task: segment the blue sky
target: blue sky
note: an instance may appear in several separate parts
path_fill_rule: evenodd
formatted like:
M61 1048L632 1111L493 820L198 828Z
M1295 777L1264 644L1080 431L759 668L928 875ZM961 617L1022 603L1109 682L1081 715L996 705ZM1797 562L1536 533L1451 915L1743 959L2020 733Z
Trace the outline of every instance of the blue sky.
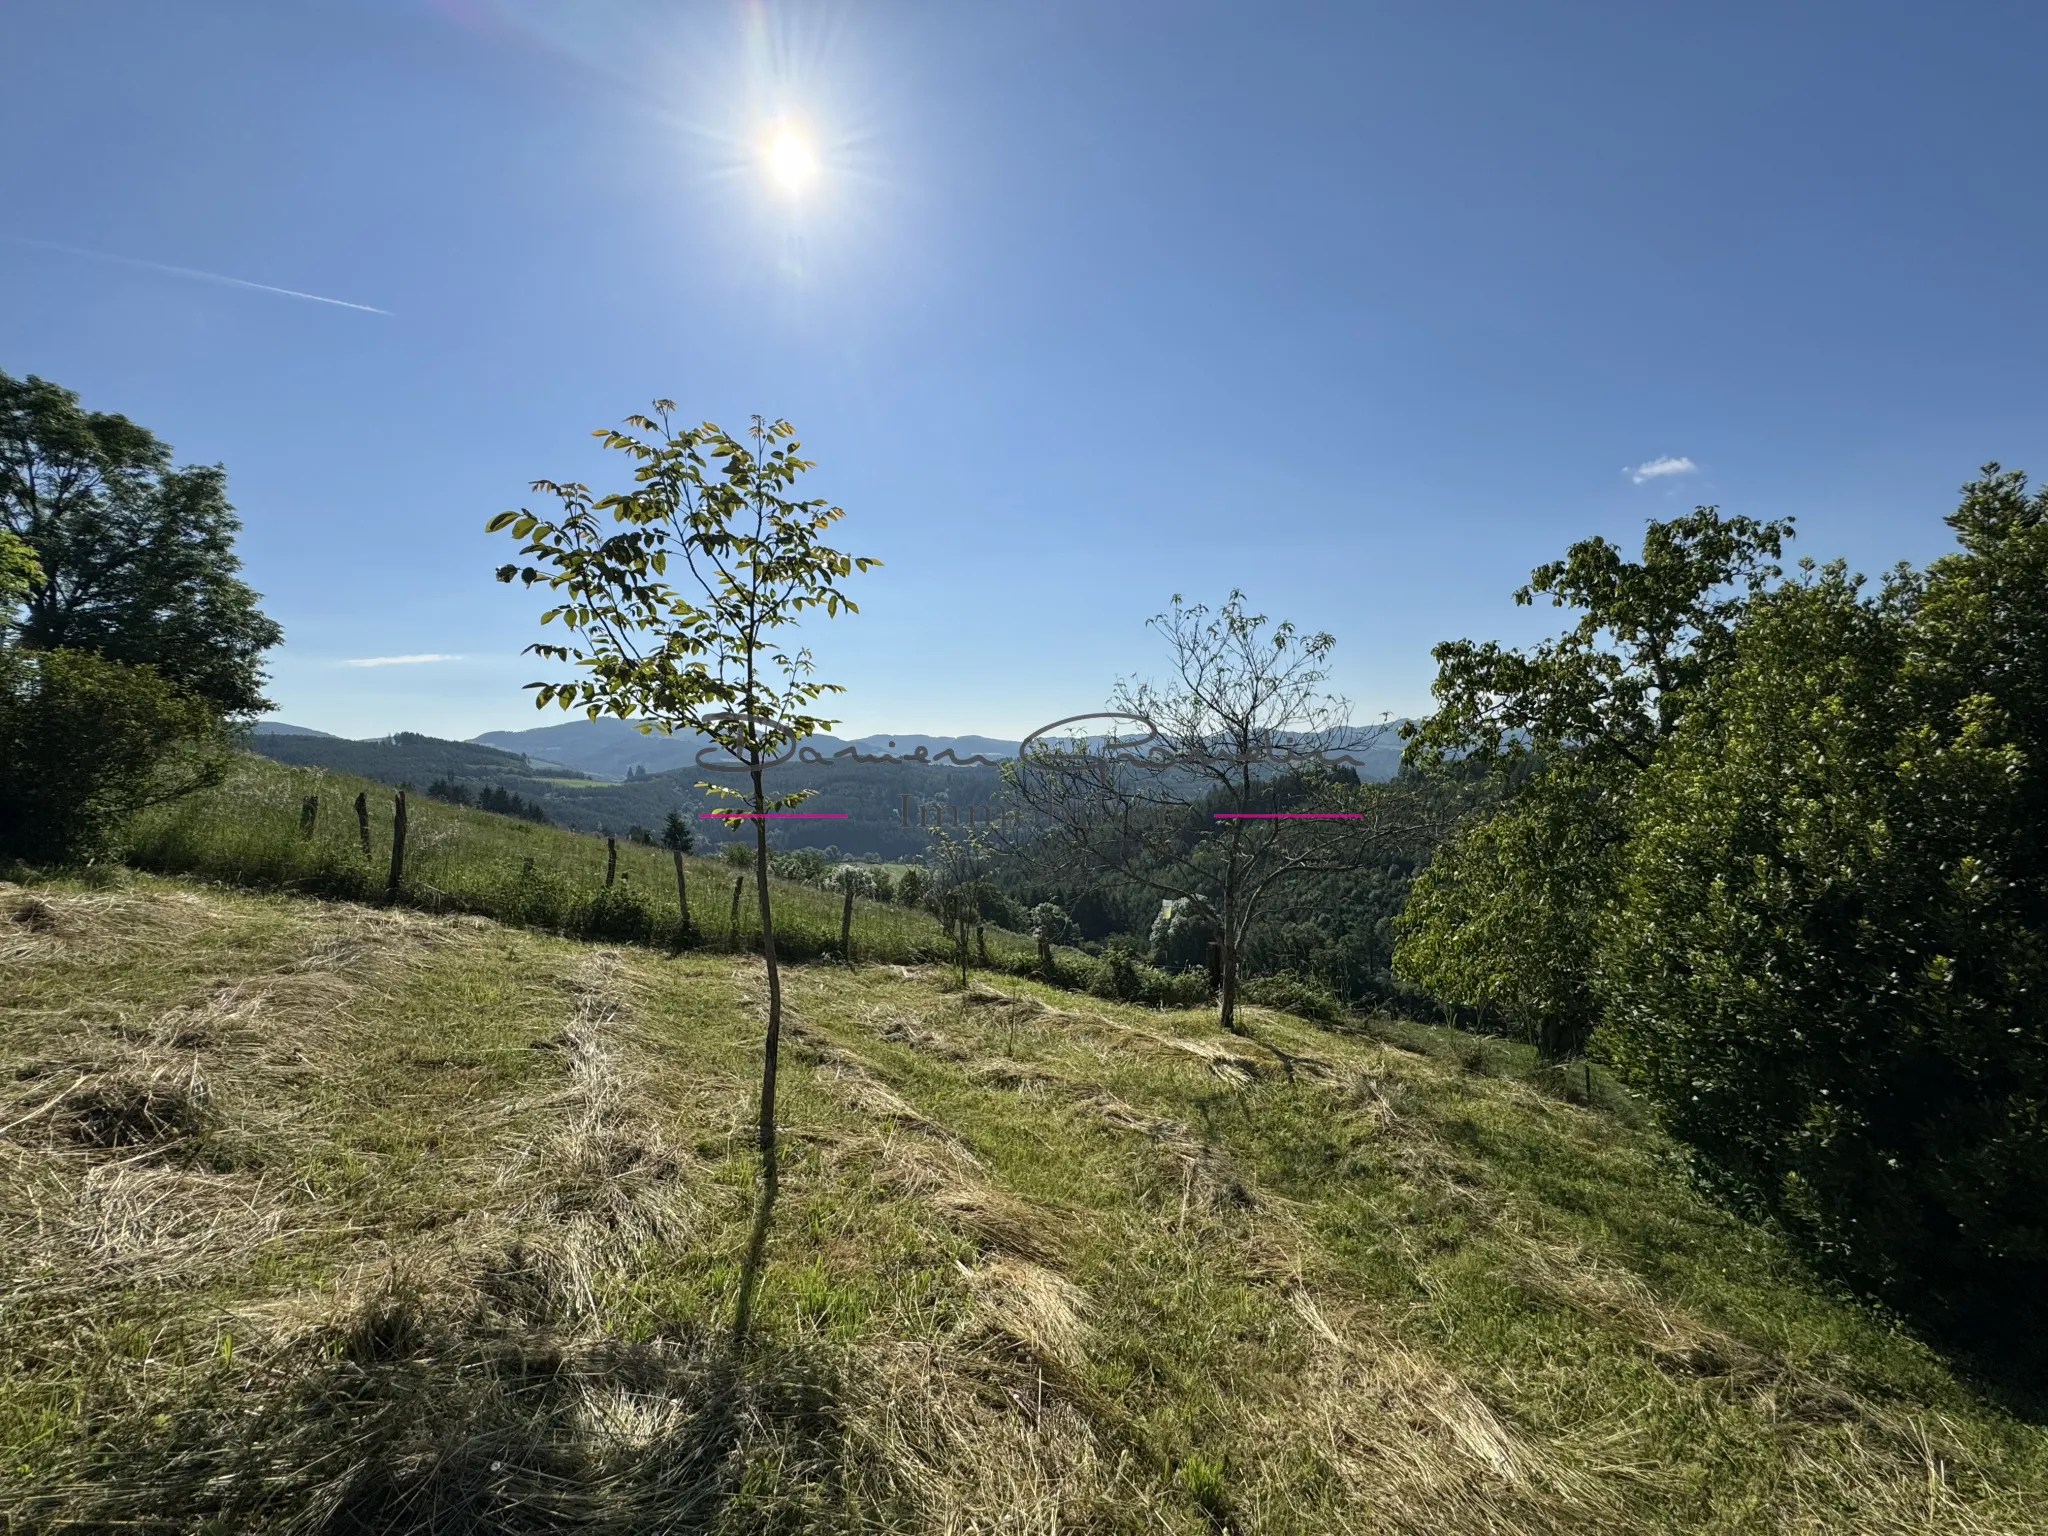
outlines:
M851 733L890 729L1011 735L1099 703L1115 678L1157 666L1143 621L1176 592L1213 602L1240 585L1259 609L1338 635L1336 683L1365 716L1426 707L1433 642L1460 635L1530 640L1555 617L1508 601L1531 567L1595 531L1621 540L1696 502L1799 521L1798 551L1874 569L1941 553L1955 487L1988 458L2048 474L2046 9L2024 4L1208 4L1099 0L847 5L335 0L290 5L9 0L9 87L0 98L0 369L50 377L157 430L184 460L227 464L248 575L288 634L272 665L282 718L355 736L406 728L453 736L541 723L521 691L537 604L489 578L506 546L481 528L535 477L616 479L586 434L667 395L691 418L789 417L819 463L811 488L848 508L841 543L887 562L856 590L863 611L809 636ZM765 175L760 147L782 117L813 135L820 174L794 199ZM362 310L179 274L170 266L346 301Z

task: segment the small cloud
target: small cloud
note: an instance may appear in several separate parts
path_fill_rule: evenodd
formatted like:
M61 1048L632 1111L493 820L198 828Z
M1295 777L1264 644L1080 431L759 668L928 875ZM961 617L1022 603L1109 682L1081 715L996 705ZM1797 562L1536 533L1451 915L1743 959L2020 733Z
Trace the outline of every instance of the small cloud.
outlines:
M352 667L378 667L394 665L409 665L462 660L460 655L431 653L342 660L341 665Z
M1666 456L1653 459L1625 471L1631 475L1633 483L1641 484L1650 479L1695 473L1698 467L1689 457L1674 457Z

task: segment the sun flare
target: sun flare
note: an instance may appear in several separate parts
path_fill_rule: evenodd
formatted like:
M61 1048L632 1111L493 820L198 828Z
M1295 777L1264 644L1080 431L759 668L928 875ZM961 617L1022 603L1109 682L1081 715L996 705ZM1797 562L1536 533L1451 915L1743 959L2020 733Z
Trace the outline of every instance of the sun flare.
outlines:
M799 192L815 175L817 168L816 158L811 146L804 136L791 127L784 126L777 129L769 140L766 150L766 161L771 176L786 192Z

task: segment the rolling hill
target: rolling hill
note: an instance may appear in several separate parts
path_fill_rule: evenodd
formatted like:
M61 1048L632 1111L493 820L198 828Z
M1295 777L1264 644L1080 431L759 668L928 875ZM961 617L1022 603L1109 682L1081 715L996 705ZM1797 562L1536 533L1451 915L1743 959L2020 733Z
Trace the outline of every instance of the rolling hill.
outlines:
M281 763L319 767L422 790L442 779L462 786L472 794L488 785L505 788L539 803L551 820L575 830L623 835L632 827L660 828L671 810L693 817L721 803L695 785L710 775L694 766L623 781L603 780L583 771L478 743L446 741L404 732L390 739L363 741L293 735L265 735L250 739L251 750ZM805 808L841 813L845 819L785 822L773 830L779 847L837 848L846 854L895 859L919 857L927 848L927 834L916 825L921 804L986 805L1001 787L998 769L920 763L791 763L766 775L772 796L809 788L819 793ZM699 828L711 842L725 840L725 831L705 822ZM742 787L742 775L722 775L719 781Z

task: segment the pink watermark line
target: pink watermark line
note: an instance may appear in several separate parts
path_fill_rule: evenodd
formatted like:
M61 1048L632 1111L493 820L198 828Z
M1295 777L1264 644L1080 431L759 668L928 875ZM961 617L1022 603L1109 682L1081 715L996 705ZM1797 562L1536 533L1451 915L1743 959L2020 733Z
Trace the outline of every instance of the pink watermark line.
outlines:
M738 811L707 811L700 813L700 819L770 819L774 818L793 819L846 819L851 813L756 812Z
M1360 819L1364 813L1212 813L1213 819Z

